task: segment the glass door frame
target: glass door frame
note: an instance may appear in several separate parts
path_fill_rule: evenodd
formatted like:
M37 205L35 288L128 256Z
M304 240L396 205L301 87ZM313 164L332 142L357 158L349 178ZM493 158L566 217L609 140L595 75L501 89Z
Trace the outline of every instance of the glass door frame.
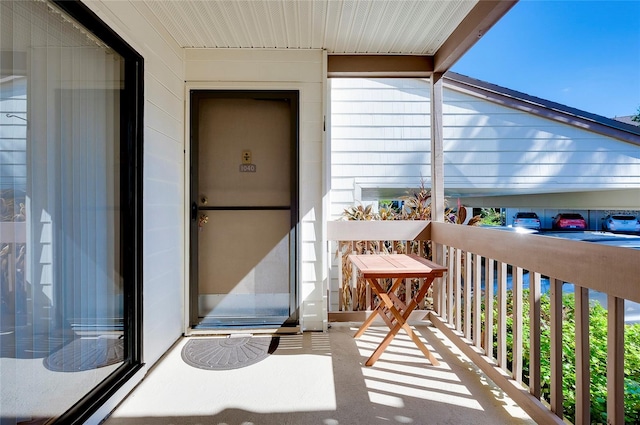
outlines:
M124 86L121 92L120 106L120 191L121 219L120 240L121 270L124 292L124 363L114 372L63 414L55 419L54 423L75 424L83 424L129 380L143 367L143 257L143 182L144 80L144 58L82 2L76 1L52 0L54 4L90 31L99 39L124 58Z
M299 237L300 233L299 206L299 104L300 90L244 89L190 89L189 94L189 178L188 182L189 240L189 255L188 260L189 274L187 326L188 331L192 330L199 323L198 294L198 246L197 239L198 225L197 221L198 213L197 201L199 196L197 183L198 169L198 140L197 131L199 123L199 110L198 101L202 98L280 100L287 100L290 105L290 156L291 160L290 171L290 263L289 280L290 284L289 303L290 318L281 326L290 327L299 325L300 320L299 289Z

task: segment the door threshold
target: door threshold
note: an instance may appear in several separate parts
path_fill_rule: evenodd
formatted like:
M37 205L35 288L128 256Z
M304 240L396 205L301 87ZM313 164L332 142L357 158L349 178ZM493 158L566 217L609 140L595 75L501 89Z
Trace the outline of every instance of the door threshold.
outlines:
M212 335L216 336L223 335L252 334L252 335L267 334L279 335L288 334L300 334L301 332L300 325L296 326L266 327L253 328L249 327L245 328L195 328L189 327L185 333L185 336L203 336Z

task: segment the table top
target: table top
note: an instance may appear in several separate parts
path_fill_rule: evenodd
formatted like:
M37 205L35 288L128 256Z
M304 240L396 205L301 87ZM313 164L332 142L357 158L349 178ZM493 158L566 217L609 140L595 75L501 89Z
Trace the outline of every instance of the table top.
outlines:
M411 254L385 254L357 255L353 254L348 256L350 260L361 272L364 278L370 278L404 277L406 278L417 277L441 277L448 269L427 259Z

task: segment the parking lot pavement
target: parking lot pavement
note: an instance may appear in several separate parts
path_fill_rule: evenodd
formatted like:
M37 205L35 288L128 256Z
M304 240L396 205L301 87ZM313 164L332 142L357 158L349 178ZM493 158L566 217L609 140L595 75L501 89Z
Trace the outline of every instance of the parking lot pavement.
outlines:
M596 231L549 231L543 230L538 233L545 236L546 236L577 240L613 246L617 246L626 247L634 249L640 249L640 235L636 234L626 234L606 232Z

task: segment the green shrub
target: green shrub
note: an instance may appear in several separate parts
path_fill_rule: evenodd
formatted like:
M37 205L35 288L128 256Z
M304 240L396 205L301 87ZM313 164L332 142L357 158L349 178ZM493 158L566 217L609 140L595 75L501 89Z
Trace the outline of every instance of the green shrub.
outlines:
M600 303L594 301L590 302L589 322L591 360L590 364L591 382L591 423L607 423L606 415L607 407L607 311ZM626 324L625 328L624 343L624 380L625 384L624 395L625 424L640 424L640 324ZM562 353L563 375L563 416L573 423L575 419L575 302L574 294L563 294L562 300L563 308L563 321L562 328L563 336ZM550 397L550 297L543 293L541 300L541 381L542 397L548 401ZM523 375L523 381L528 384L529 380L529 314L528 291L525 289L523 296ZM510 292L507 298L507 347L508 367L511 367L512 357L512 297ZM494 325L494 356L497 351L497 331ZM497 317L497 300L494 304L494 317Z
M480 212L480 224L490 226L499 226L504 225L505 221L505 217L503 213L498 209L490 208L482 208Z

